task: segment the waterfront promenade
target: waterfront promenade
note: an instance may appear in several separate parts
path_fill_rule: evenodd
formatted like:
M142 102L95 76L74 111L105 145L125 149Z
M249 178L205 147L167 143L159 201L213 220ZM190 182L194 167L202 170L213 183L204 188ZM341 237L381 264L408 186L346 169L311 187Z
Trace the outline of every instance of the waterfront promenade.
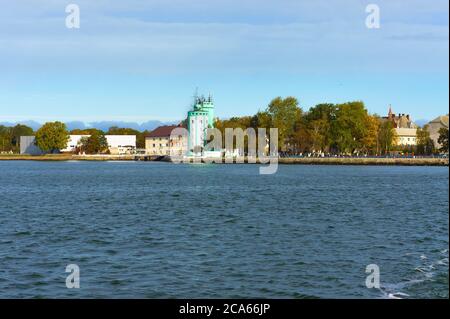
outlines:
M324 165L389 165L412 166L449 166L449 159L440 157L418 157L414 158L396 157L346 157L327 157L323 158L311 157L303 157L299 158L279 158L278 163L283 164ZM91 155L87 156L67 154L54 154L50 155L33 156L29 155L0 155L0 160L21 160L44 161L123 161L146 160L153 161L158 158L151 158L140 155ZM210 159L216 162L221 160L215 159ZM166 158L165 161L171 161ZM223 158L221 162L225 163Z

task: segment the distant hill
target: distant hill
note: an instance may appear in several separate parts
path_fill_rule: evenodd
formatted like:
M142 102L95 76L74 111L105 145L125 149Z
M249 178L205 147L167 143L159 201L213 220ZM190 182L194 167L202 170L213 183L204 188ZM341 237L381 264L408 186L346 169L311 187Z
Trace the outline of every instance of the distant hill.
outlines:
M168 122L164 122L156 120L149 120L151 121L144 122L140 124L136 122L116 121L100 121L87 123L80 121L70 121L66 123L68 130L91 128L101 129L99 130L107 131L110 127L115 126L123 128L131 128L139 131L152 130L159 126L164 125L171 125L178 124L178 121ZM18 121L16 122L0 122L0 125L9 126L14 126L18 124L26 125L30 127L35 131L39 129L42 125L41 123L34 121Z
M419 120L415 120L414 123L421 127L425 126L424 125L429 123L429 120L425 119L417 119Z
M140 131L148 130L152 130L159 126L164 125L172 125L177 123L175 122L163 122L156 120L152 120L140 124L135 122L115 121L105 121L95 122L89 123L89 127L93 127L101 130L106 131L111 127L114 126L126 128L131 128Z
M35 131L41 127L42 125L42 124L35 121L33 121L29 120L31 121L27 121L9 122L0 122L0 125L11 127L16 125L19 124L25 125L32 128Z

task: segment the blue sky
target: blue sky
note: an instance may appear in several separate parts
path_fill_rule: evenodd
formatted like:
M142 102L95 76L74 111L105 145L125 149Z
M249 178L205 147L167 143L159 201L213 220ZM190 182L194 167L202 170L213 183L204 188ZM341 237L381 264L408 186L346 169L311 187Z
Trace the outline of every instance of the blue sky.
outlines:
M447 0L333 0L239 0L171 0L126 1L98 0L24 0L18 1L0 0L0 121L36 120L42 123L49 120L80 121L117 120L142 122L150 120L172 121L184 118L196 87L204 94L212 93L216 102L216 114L220 117L250 115L265 107L276 96L297 96L304 111L321 102L364 101L370 112L384 115L391 103L395 112L410 113L414 119L430 119L449 112L449 25ZM81 29L66 29L65 24L65 6L70 3L78 4L81 12ZM378 4L381 11L381 29L369 29L365 27L366 7L370 3Z

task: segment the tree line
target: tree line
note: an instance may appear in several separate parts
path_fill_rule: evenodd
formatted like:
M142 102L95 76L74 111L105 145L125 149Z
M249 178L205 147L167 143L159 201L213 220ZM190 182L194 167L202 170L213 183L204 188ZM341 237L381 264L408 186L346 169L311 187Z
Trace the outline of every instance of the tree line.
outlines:
M20 149L20 136L34 135L33 129L25 125L18 124L12 127L0 125L0 152L7 152L18 153Z
M35 136L35 143L41 149L46 152L53 153L58 151L67 147L67 143L69 139L69 135L91 135L82 138L75 152L84 152L88 154L108 153L108 146L105 135L136 135L136 144L137 148L145 148L145 137L150 131L146 130L142 132L129 128L122 128L115 126L111 127L105 132L101 130L93 128L85 129L76 129L69 131L64 123L56 121L57 122L47 122L35 132L28 126L19 124L13 127L9 127L0 125L0 152L4 152L19 153L20 149L20 136Z
M443 146L437 150L426 126L417 129L416 140L416 146L398 146L398 138L393 123L375 114L370 114L361 100L339 104L322 103L312 107L307 111L303 111L296 97L276 98L271 101L265 109L252 116L233 117L226 120L215 119L215 127L222 131L224 137L225 128L255 128L267 128L278 128L278 139L279 151L291 154L309 153L314 154L367 155L377 155L388 154L393 151L428 155L437 152L448 152L448 129L442 128L439 132L438 142ZM0 126L0 152L19 152L20 136L35 135L36 145L46 152L54 152L66 147L70 134L77 135L91 135L83 138L76 152L84 152L88 154L107 153L109 149L104 135L136 135L137 148L145 148L145 137L150 131L141 132L130 128L111 127L105 132L96 128L68 130L65 124L61 122L48 122L35 132L30 127L19 124L13 127Z
M298 101L295 97L277 98L271 101L265 109L252 116L235 117L225 120L216 120L215 127L222 131L223 136L225 128L255 128L267 128L274 127L278 128L278 139L279 151L294 154L302 154L306 153L319 154L366 155L377 155L388 154L393 151L398 151L419 154L431 154L437 151L426 127L417 129L417 145L413 147L403 147L397 145L398 139L393 123L375 114L370 114L362 101L356 101L339 104L324 103L316 105L305 112L299 105ZM440 151L448 152L448 131L443 130L440 143L445 145Z

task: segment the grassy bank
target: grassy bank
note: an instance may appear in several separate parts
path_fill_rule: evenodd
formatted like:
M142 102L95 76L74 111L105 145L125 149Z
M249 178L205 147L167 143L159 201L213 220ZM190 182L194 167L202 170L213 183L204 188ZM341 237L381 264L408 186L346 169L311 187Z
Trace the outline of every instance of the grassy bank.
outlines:
M414 166L449 166L449 158L279 158L279 164L292 164L315 165L391 165ZM36 156L26 155L0 155L0 160L22 160L45 161L67 161L71 160L88 161L128 161L136 159L133 155L97 155L83 156L67 154L49 154L45 155Z

